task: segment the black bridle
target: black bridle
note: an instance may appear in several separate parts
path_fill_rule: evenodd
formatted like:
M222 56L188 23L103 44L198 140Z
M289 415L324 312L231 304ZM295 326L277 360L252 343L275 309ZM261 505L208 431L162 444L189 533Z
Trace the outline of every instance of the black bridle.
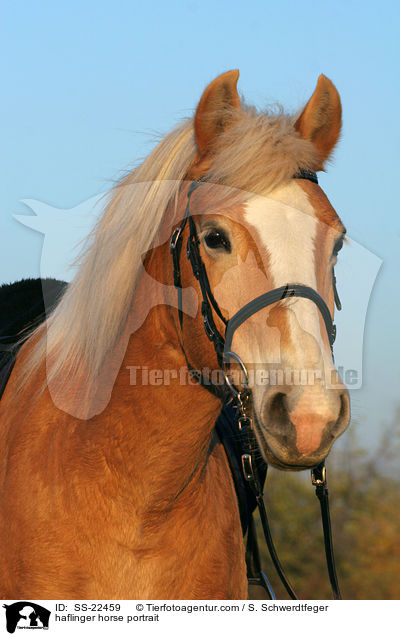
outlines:
M170 249L173 261L174 284L178 292L178 313L180 326L183 327L182 290L180 263L184 228L189 224L189 236L187 242L187 256L191 264L194 276L198 280L202 296L201 309L204 327L207 336L214 346L218 362L223 372L226 384L235 399L238 414L237 423L241 444L241 460L243 475L256 501L267 545L276 570L291 599L298 599L283 569L274 547L263 497L263 483L266 473L265 467L263 478L259 477L255 457L258 447L251 418L246 412L249 397L247 369L238 355L230 350L235 331L250 317L264 308L289 297L299 297L311 300L318 308L323 318L327 333L332 354L336 333L329 309L323 298L311 287L297 283L290 283L263 294L245 305L229 320L225 319L215 299L210 286L206 268L200 254L200 242L196 226L190 211L190 201L192 193L205 181L201 179L191 183L187 196L187 204L182 222L173 232L170 243ZM334 598L341 599L336 573L332 542L326 470L324 461L311 470L312 482L316 489L316 494L320 502L326 557L329 576ZM271 585L260 567L257 542L252 517L248 529L247 551L252 551L246 558L250 572L249 583L262 585L271 599L275 598ZM244 375L243 389L238 389L231 380L229 373L229 366L232 359L238 364ZM317 173L307 170L302 170L293 177L306 179L318 184ZM225 334L222 335L215 324L214 312L225 325ZM334 296L337 309L341 308L336 286L336 280L333 273ZM201 383L202 376L192 370ZM249 560L253 566L249 568Z

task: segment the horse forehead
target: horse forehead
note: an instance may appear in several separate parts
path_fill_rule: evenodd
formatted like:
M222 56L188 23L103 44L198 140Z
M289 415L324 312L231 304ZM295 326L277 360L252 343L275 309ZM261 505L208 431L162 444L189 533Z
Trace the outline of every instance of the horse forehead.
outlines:
M288 184L276 189L265 196L257 195L248 200L244 208L244 218L246 223L252 227L262 244L270 254L283 252L288 256L291 249L297 249L301 247L307 251L307 244L310 248L314 240L319 222L319 217L306 192L294 180Z
M314 216L320 221L340 232L344 231L344 227L339 216L331 204L328 198L320 186L311 181L300 179L295 179L286 184L275 189L264 196L255 196L248 199L248 202L256 201L260 202L263 198L265 202L265 209L268 209L268 201L273 201L282 203L282 213L289 208L296 209L300 212Z
M256 196L248 201L244 213L245 221L253 227L253 235L257 236L256 240L266 255L268 272L276 288L289 282L300 282L315 289L317 283L316 272L315 245L320 239L320 222L317 214L307 195L295 180L288 184L273 191L266 196Z
M318 241L322 239L324 235L344 232L345 229L339 217L321 188L316 184L303 180L292 180L290 183L276 189L264 196L255 196L250 198L244 206L243 215L246 224L250 225L267 248L273 240L282 241L282 249L287 253L288 245L285 236L289 239L293 247L301 245L301 241L315 237L318 229Z

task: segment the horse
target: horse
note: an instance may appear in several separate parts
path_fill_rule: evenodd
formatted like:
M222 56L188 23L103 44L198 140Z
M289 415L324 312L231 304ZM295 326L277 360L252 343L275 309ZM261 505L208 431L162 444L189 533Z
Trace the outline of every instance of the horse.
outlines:
M341 102L336 87L321 74L314 93L298 115L247 106L237 92L238 71L227 71L207 86L193 115L163 137L146 159L117 184L84 248L78 272L44 322L26 334L0 403L0 449L1 511L0 594L2 598L67 599L244 599L248 597L244 544L234 484L224 448L214 429L230 384L240 397L245 386L255 435L263 461L282 470L301 470L319 465L350 421L349 396L336 372L326 325L335 311L334 267L346 230L315 177L332 153L341 131ZM230 363L221 377L221 355L214 343L234 315L255 298L294 281L316 297L283 294L244 319L232 336ZM197 266L207 274L208 289L204 290L199 272L182 249L170 255L177 242L176 227L190 258L197 247ZM286 369L313 371L314 382L293 382ZM280 383L264 381L272 369L282 374Z

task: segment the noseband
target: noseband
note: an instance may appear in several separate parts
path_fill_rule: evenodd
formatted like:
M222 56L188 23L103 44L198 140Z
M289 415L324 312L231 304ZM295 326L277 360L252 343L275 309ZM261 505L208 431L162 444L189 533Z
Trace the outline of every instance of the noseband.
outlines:
M251 418L246 412L249 395L248 384L248 373L245 365L239 356L231 350L234 333L249 318L264 308L290 297L298 297L311 300L318 308L323 318L331 350L333 357L333 346L336 336L336 327L333 323L329 308L324 300L317 291L310 287L299 283L288 283L263 294L246 304L228 320L224 317L212 292L206 269L200 253L200 242L196 226L190 211L190 199L194 191L204 183L204 179L198 179L190 185L187 196L187 204L182 222L173 232L170 243L170 249L173 261L174 284L178 293L178 313L181 329L183 325L182 288L180 261L184 229L189 223L189 233L186 252L195 277L199 283L202 296L201 310L206 335L213 344L227 386L234 398L239 416L237 420L242 449L241 460L243 475L257 503L267 545L276 570L291 599L297 599L277 556L270 532L268 519L263 499L262 479L258 476L254 458L257 447L257 443ZM326 470L323 462L312 470L312 482L316 489L316 494L320 502L326 555L329 576L335 600L341 598L336 575L331 534ZM251 541L255 555L250 560L256 563L257 574L249 577L249 582L262 585L271 599L275 598L271 585L260 567L256 537L252 536ZM229 370L231 360L236 361L244 376L243 389L236 388L230 377ZM294 177L309 180L318 184L316 172L301 169ZM342 309L336 287L336 279L333 272L333 288L336 307ZM225 324L225 335L221 334L215 323L214 314ZM253 528L253 521L248 532Z

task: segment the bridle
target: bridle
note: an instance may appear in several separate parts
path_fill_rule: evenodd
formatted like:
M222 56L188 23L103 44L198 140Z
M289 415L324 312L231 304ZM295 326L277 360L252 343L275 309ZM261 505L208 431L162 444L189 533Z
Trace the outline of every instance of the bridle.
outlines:
M190 211L190 199L194 191L204 183L206 179L202 178L191 183L188 191L186 208L182 222L173 232L170 243L170 249L173 261L174 284L178 294L178 313L181 330L183 325L182 290L180 263L184 228L189 224L189 233L186 252L195 277L199 283L202 296L201 310L204 328L207 336L214 346L218 362L223 372L225 383L231 393L238 414L237 425L241 441L241 465L244 478L256 501L268 549L275 568L290 598L298 599L283 569L274 547L263 497L263 483L266 473L266 468L262 479L257 468L255 457L258 448L251 416L247 412L250 393L248 386L248 373L245 365L239 356L231 350L234 333L248 318L264 308L289 297L299 297L311 300L318 308L323 318L333 357L333 346L336 336L336 327L333 323L329 309L323 298L311 287L297 283L289 283L259 296L245 305L229 320L225 319L215 299L210 286L206 268L200 254L200 243L196 226ZM326 558L330 582L335 600L341 598L336 574L331 529L326 471L324 461L311 470L312 483L316 489L316 494L320 502ZM271 599L276 599L272 587L260 566L256 536L253 526L253 536L248 538L247 550L251 546L250 561L255 565L256 573L252 572L248 583L262 585ZM237 363L243 374L243 388L239 388L233 383L229 371L231 359ZM302 169L293 178L306 179L318 184L316 172ZM333 272L333 287L335 303L338 309L342 309L336 287L336 280ZM214 314L225 324L225 335L221 334L215 323ZM197 371L192 370L200 382L202 377Z

